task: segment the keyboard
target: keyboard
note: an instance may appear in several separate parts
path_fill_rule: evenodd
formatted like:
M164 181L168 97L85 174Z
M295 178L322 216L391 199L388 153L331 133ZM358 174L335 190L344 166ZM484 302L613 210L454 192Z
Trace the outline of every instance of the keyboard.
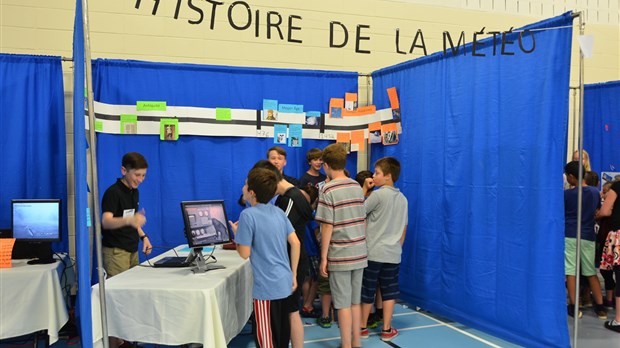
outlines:
M183 256L171 257L173 256L169 257L165 257L157 261L153 264L153 267L165 267L169 268L174 267L189 267L191 263L187 262L187 257Z

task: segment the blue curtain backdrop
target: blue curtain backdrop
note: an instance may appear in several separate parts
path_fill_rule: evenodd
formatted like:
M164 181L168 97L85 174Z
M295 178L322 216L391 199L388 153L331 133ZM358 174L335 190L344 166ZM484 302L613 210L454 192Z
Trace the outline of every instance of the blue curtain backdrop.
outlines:
M180 205L181 200L224 199L229 219L236 221L242 208L237 203L247 172L257 160L266 158L266 151L274 145L273 139L233 137L181 136L177 142L161 142L158 135L116 135L99 133L98 138L98 157L99 187L101 195L120 176L121 160L124 153L134 151L144 154L149 164L146 179L140 187L140 205L146 209L147 223L144 228L154 246L163 248L153 250L157 254L185 242ZM357 92L358 73L228 67L109 60L99 60L94 63L95 100L115 104L134 104L139 100L164 101L171 106L219 107L261 109L263 99L277 99L280 103L303 104L305 110L327 111L330 97L343 97L345 92ZM307 150L313 147L325 148L331 142L303 139L303 148L287 148L287 164L284 173L299 178L308 168L305 157ZM350 155L348 167L351 172L355 172L356 164L355 155Z
M620 172L620 80L611 82L586 85L584 89L584 149L589 152L592 169L598 173L606 171Z
M383 156L394 156L401 160L402 172L397 184L409 199L409 228L403 252L400 288L405 299L420 307L525 346L569 346L564 283L564 242L562 172L565 159L571 39L572 32L570 28L535 31L536 49L532 54L519 53L516 32L507 39L515 41L513 56L493 55L493 47L488 39L479 50L486 57L473 57L470 44L465 55L444 57L443 52L373 72L373 97L378 109L390 107L386 89L395 86L399 94L404 134L396 146L372 146L372 162ZM571 14L567 14L528 26L532 29L572 26ZM531 47L527 34L524 47Z
M11 200L23 198L62 198L62 242L52 244L55 251L68 251L67 212L66 148L63 81L61 62L60 57L0 54L0 128L3 133L0 139L0 228L11 228Z

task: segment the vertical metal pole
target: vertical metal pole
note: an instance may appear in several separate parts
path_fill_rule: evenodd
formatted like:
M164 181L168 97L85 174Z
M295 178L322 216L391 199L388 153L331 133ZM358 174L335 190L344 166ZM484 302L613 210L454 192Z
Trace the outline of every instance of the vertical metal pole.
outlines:
M579 284L580 270L581 240L582 210L582 201L583 189L582 185L583 179L583 165L579 165L578 184L577 226L576 243L575 291L574 331L573 334L573 341L574 347L578 347L577 339L578 337L579 315L579 296L580 288ZM579 164L583 163L582 157L583 153L583 119L584 65L584 56L580 47L579 52L579 88L580 92L579 99L579 132L578 138ZM580 37L584 32L585 24L583 20L583 12L578 12Z
M92 79L92 71L88 9L88 0L82 0L82 10L84 34L85 62L86 72L85 76L87 89L89 131L91 170L93 207L96 253L98 265L99 290L102 331L102 341L104 348L108 348L109 344L107 322L106 301L105 296L105 278L103 269L100 212L99 203L97 159L97 148L95 126L94 101ZM83 343L87 345L91 343L90 342Z

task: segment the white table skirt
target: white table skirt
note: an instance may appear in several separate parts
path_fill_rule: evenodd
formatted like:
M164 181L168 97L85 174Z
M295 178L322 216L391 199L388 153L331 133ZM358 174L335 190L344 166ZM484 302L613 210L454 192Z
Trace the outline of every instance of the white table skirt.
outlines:
M109 279L105 283L108 335L122 338L126 340L155 344L178 345L190 343L201 343L205 347L223 347L243 329L252 311L252 274L249 262L240 258L236 251L217 248L214 255L218 260L217 264L226 266L225 269L213 270L200 274L193 274L189 268L155 268L138 266ZM102 334L99 298L99 288L96 284L92 289L92 317L94 346L102 346ZM171 250L150 261L152 262L160 257L174 255ZM174 249L187 250L186 246L181 246ZM187 255L186 251L178 255Z
M68 256L62 255L63 261L51 264L35 265L28 265L26 260L12 260L12 268L0 268L0 339L16 337L47 329L51 345L58 340L58 332L69 319L63 288L67 289L75 280L75 274Z

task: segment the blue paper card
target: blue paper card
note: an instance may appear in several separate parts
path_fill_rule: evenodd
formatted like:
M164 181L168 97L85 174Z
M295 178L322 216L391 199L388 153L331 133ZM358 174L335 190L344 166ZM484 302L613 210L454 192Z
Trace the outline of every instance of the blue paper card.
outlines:
M281 124L275 124L274 127L274 143L277 144L287 144L287 125Z
M278 111L280 112L291 113L303 113L303 105L287 104L280 104L279 107Z
M291 124L290 126L289 124L289 129L288 146L291 147L301 147L302 145L302 125L300 124Z

